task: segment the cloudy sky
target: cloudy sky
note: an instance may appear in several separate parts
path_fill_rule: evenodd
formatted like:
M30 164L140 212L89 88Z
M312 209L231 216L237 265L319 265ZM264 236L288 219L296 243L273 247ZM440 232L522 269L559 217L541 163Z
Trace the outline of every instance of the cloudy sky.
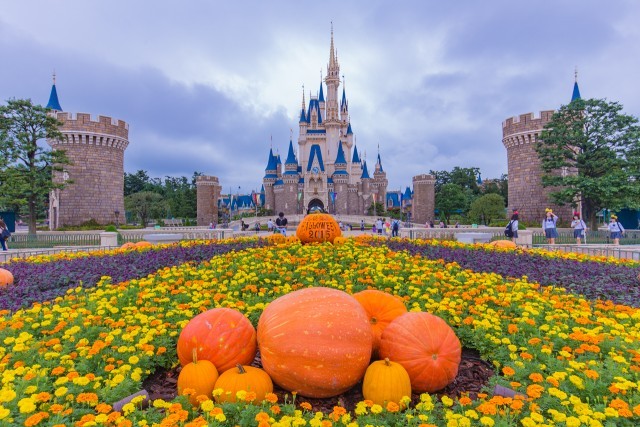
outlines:
M383 1L172 1L0 0L0 100L25 97L46 105L55 68L60 104L65 111L109 115L130 123L130 144L125 155L125 171L146 170L152 177L191 176L194 170L219 177L224 189L241 187L243 193L260 187L271 139L274 148L285 156L291 128L296 141L303 83L307 93L316 93L328 61L331 21L359 151L372 161L379 147L391 190L408 185L413 175L434 170L449 170L456 166L480 168L483 178L493 178L507 172L506 152L502 145L501 122L512 115L560 107L570 100L576 65L582 98L605 98L622 103L629 114L640 116L640 62L640 2L633 0L606 2L592 0L523 2L507 0L445 2L441 0Z

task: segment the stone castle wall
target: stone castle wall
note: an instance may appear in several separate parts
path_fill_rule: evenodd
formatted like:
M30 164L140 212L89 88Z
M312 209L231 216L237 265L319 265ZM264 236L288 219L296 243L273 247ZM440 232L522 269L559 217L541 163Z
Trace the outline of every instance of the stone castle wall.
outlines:
M519 210L519 217L521 221L541 221L545 216L545 208L551 208L562 221L570 221L573 209L569 206L560 206L550 203L549 193L556 189L549 187L543 188L541 162L535 149L535 145L544 127L551 120L554 110L540 111L537 117L533 112L506 119L503 123L503 144L507 150L508 168L508 215L514 209Z
M75 115L64 112L53 113L62 124L59 128L63 136L60 140L47 140L48 144L55 150L64 150L72 164L64 166L64 172L56 172L53 176L54 182L69 182L68 186L62 190L54 190L50 197L50 228L54 229L63 226L80 224L92 219L102 224L124 222L124 152L129 143L128 138L129 125L123 121L100 115L95 121L90 114L82 113Z
M199 176L196 178L197 198L197 226L209 226L210 223L217 224L218 222L218 202L221 192L221 187L218 178L213 176Z
M430 220L435 220L434 216L435 204L435 177L432 175L426 174L422 174L413 177L413 191L414 191L412 203L412 220L414 223L423 224Z

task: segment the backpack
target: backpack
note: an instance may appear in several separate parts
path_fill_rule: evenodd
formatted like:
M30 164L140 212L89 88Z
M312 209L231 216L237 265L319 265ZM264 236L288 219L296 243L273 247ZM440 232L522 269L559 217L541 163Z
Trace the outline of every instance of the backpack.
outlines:
M512 225L513 221L510 221L506 227L505 228L504 233L506 237L512 238L514 235L514 233L512 229Z
M11 235L10 231L8 229L4 228L1 233L0 236L3 240L8 240Z

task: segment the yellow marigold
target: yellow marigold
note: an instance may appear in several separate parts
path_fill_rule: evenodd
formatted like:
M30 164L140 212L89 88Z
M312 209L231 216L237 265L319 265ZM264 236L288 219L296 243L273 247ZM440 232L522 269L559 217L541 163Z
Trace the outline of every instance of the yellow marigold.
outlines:
M375 404L371 406L371 412L374 414L378 414L382 412L383 410L382 406L378 404Z
M495 422L492 418L484 416L482 417L481 417L479 421L480 421L481 425L489 427L493 427L495 423Z

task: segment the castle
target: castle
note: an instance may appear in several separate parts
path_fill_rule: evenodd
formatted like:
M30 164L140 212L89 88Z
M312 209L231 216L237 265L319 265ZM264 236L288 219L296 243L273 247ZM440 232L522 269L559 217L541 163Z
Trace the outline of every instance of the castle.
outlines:
M129 125L123 121L100 115L95 119L89 114L63 112L58 99L54 76L53 84L47 107L51 115L61 122L59 129L63 137L58 140L48 139L47 143L55 150L64 150L70 162L62 172L54 172L53 181L57 183L67 182L67 186L62 190L58 189L51 191L49 201L49 228L53 230L64 226L81 224L91 219L101 224L124 222L125 217L124 196L124 153L129 143L128 137Z
M288 214L297 214L317 210L324 210L330 213L339 214L364 215L372 204L379 203L386 205L388 183L379 152L371 175L366 160L361 158L355 143L355 138L350 120L348 102L343 84L341 99L338 97L340 82L340 66L335 50L332 30L328 65L325 79L326 89L326 100L322 80L318 96L310 96L309 103L305 104L305 95L303 91L299 122L298 150L294 151L293 140L289 141L288 153L283 165L281 157L270 149L263 182L263 205L265 209Z
M514 209L518 210L520 219L531 221L542 220L545 215L545 209L550 207L561 220L571 221L573 209L570 205L559 206L550 202L549 194L558 189L551 187L543 187L541 162L535 149L536 144L545 125L549 123L554 113L553 110L541 111L538 116L532 112L509 118L502 123L503 137L502 141L507 151L508 169L508 194L509 212ZM576 75L571 101L581 98ZM574 173L576 171L561 170L561 174Z

